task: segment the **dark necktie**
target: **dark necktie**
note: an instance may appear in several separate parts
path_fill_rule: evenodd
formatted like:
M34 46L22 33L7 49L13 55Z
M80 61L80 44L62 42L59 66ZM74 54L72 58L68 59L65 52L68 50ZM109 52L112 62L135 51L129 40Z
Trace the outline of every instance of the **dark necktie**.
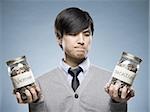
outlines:
M84 70L80 67L79 67L75 69L73 69L69 68L68 71L69 74L73 77L71 87L72 85L72 87L74 91L75 92L79 85L80 85L78 77L77 77L81 71L82 71Z

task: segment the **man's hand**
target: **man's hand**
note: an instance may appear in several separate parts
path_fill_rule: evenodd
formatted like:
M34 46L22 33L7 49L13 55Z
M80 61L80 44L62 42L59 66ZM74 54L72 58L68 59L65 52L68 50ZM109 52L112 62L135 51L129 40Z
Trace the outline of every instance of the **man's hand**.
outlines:
M36 84L34 87L27 87L29 88L25 90L25 93L27 97L27 100L25 101L22 100L21 95L19 92L16 92L16 96L18 103L23 104L28 103L32 103L38 100L40 97L41 96L40 89Z
M125 102L129 100L129 99L135 95L135 93L133 89L131 87L125 86L121 88L119 87L121 86L116 83L117 84L108 84L110 83L106 84L105 89L105 91L109 94L113 101L118 102Z

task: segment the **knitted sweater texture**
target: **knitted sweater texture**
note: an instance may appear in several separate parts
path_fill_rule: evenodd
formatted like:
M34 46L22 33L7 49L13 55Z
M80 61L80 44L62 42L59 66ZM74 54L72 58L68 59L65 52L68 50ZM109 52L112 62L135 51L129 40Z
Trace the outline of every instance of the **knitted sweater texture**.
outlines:
M114 103L111 99L109 95L105 92L104 87L105 85L109 80L111 76L111 72L109 72L103 69L97 67L93 65L91 65L88 72L87 73L85 78L78 88L77 89L75 93L67 81L67 77L64 73L60 68L56 68L49 72L44 75L40 76L37 80L38 83L41 89L42 93L41 99L38 102L29 104L29 108L30 112L127 112L127 103Z

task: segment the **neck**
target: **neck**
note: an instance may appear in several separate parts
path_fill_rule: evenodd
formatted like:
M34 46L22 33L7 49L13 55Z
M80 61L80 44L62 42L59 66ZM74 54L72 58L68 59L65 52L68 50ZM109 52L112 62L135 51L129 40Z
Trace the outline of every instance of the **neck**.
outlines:
M74 58L70 59L70 57L68 60L67 56L64 60L65 64L66 63L72 67L76 67L77 66L85 60L87 58L79 59L72 59Z

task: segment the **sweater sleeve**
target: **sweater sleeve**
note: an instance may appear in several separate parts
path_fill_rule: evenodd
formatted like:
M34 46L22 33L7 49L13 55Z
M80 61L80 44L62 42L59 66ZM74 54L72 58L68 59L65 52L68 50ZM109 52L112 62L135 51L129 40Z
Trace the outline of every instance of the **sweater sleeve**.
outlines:
M30 103L29 106L29 112L45 112L44 104L43 100L42 102Z
M127 102L119 103L117 103L113 102L110 98L110 111L113 112L127 112Z
M41 93L40 98L40 99L35 102L31 103L28 104L29 112L45 112L45 105L44 101L44 97ZM40 88L40 84L38 79L36 79L36 86L37 84ZM42 94L42 89L41 92Z

